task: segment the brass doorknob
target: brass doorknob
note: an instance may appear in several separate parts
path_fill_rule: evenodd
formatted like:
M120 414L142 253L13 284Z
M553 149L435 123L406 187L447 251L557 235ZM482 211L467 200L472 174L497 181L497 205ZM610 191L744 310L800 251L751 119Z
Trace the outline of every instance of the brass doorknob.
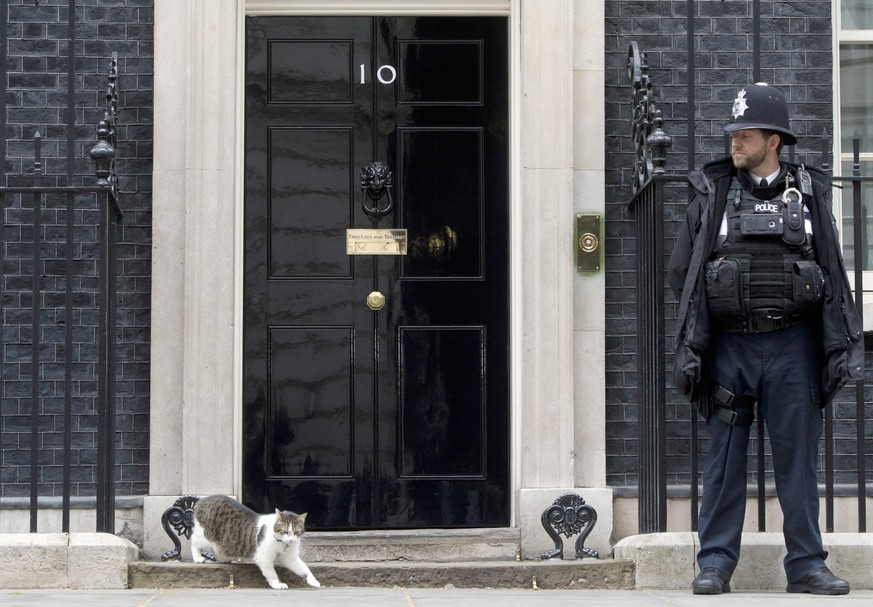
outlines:
M367 297L366 301L367 305L371 310L376 311L382 309L385 305L386 301L385 297L381 292L377 291L372 291Z

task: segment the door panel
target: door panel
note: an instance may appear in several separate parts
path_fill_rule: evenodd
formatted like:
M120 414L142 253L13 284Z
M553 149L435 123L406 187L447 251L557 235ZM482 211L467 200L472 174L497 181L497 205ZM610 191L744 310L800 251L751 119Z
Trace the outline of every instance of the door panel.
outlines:
M483 355L485 350L484 327L447 328L443 327L401 327L400 332L400 376L401 477L458 476L486 478L484 445L488 442L483 433L485 429L485 393L483 379L485 375Z
M410 231L410 254L402 260L402 277L407 278L426 278L449 277L481 278L482 274L481 254L482 206L482 130L477 128L460 129L438 128L398 128L398 165L408 177L404 184L400 207L403 225ZM428 205L420 204L423 200L433 202Z
M246 138L243 422L244 462L243 501L261 512L276 507L308 512L307 527L318 529L503 526L509 523L508 270L508 148L507 23L505 18L387 17L247 18ZM406 228L409 247L406 256L346 255L346 228ZM362 207L361 168L377 160L393 169L392 211L381 219L369 216ZM386 306L373 312L365 303L371 290L385 294Z
M481 40L400 40L397 42L400 60L398 103L412 105L435 104L481 104L483 100L482 82L481 76L484 69Z
M282 127L269 129L270 187L269 230L270 279L288 278L351 277L351 261L341 244L353 216L353 191L349 176L354 170L353 133L351 128L311 129Z
M268 87L270 104L291 103L311 104L316 103L335 104L340 103L353 104L353 76L352 63L354 52L353 44L347 40L302 40L292 41L276 39L270 41L267 70L269 76Z
M271 415L267 435L270 464L269 477L277 479L287 475L306 476L337 476L350 478L353 474L351 457L353 453L352 430L354 413L351 389L353 383L352 370L354 334L352 328L333 327L329 328L275 328L270 331L271 373L270 393L275 399L270 408ZM317 366L309 363L316 359L320 362Z

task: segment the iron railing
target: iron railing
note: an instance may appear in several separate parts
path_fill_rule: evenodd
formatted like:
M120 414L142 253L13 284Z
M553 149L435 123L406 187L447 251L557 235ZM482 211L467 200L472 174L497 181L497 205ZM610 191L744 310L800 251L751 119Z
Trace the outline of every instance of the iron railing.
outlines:
M75 77L74 22L71 18L68 104L66 185L47 185L43 165L41 133L34 133L32 174L5 176L11 185L0 186L4 215L0 227L0 268L14 259L16 266L31 268L29 289L21 280L21 274L0 276L0 301L4 301L0 339L5 339L14 324L18 339L14 345L19 352L29 339L29 360L24 360L22 378L29 383L29 445L17 451L29 451L29 492L30 532L38 532L38 516L49 474L61 468L62 531L70 532L73 411L85 400L94 399L96 420L96 460L93 464L96 477L96 531L114 533L115 516L116 304L116 227L121 217L115 168L118 106L118 56L112 53L102 119L97 126L97 142L89 151L95 166L96 183L76 186L75 163ZM45 441L55 434L62 434L62 463L44 459ZM7 307L7 295L19 302L18 316L30 301L30 324L28 332ZM62 399L62 428L46 428L47 411ZM46 351L49 346L62 349L62 382L53 354ZM0 367L6 367L6 343L0 342ZM26 234L31 233L29 258L21 248ZM12 245L6 234L11 230L22 236ZM63 324L63 339L55 337L59 324ZM96 361L83 351L96 348ZM63 387L61 399L53 392L60 383ZM6 108L3 103L0 114L5 125ZM2 413L8 419L23 416L19 414ZM75 330L83 330L85 345L81 334L74 339ZM45 250L56 251L47 257Z
M633 136L636 160L629 207L635 219L638 338L637 366L638 370L639 510L639 533L667 531L668 474L674 472L668 468L667 410L668 406L666 383L668 356L672 339L666 332L668 306L665 302L664 260L669 251L665 245L665 204L681 196L688 188L686 175L668 174L665 167L671 139L663 130L661 117L653 97L646 55L632 42L628 52L628 71L633 97ZM857 496L858 532L866 532L867 473L865 459L865 384L862 379L855 384L855 430L856 484L849 491ZM835 435L833 402L825 408L824 451L825 531L834 531L835 467ZM690 460L687 467L688 491L673 492L690 496L692 530L697 530L700 442L697 428L702 422L692 407L688 406L688 429ZM755 481L752 492L757 496L758 531L766 531L765 498L775 492L767 482L768 467L766 460L763 416L757 416ZM862 218L862 185L873 178L861 175L859 136L855 134L852 176L833 176L834 187L844 189L843 200L851 198L854 217ZM860 315L863 307L862 267L866 246L862 221L855 220L853 249L855 302ZM831 137L825 132L821 140L822 169L830 170ZM792 160L794 152L792 147L789 152ZM668 196L668 187L674 195Z

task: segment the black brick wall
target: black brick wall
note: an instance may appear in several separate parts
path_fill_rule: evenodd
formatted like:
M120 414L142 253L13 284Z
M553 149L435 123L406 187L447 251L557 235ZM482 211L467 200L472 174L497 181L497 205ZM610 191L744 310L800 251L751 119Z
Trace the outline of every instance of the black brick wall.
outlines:
M694 115L695 166L724 155L725 141L721 127L727 122L738 89L754 80L752 3L744 0L700 1L694 3L694 41L695 81L693 107L687 103L688 75L687 3L652 0L606 0L606 122L607 150L606 255L607 465L607 477L609 485L634 487L638 484L637 437L636 308L633 216L627 210L634 159L631 131L631 91L626 70L628 46L634 40L647 55L658 108L663 112L664 128L674 141L666 164L669 172L684 173L689 169L688 117ZM823 129L832 134L832 53L831 0L761 1L760 79L778 87L788 96L792 112L792 127L799 137L794 159L820 165ZM668 288L666 296L667 348L668 483L688 484L690 480L690 406L673 390L670 372L676 303ZM843 391L835 401L836 483L852 483L856 464L854 387ZM687 201L683 187L670 188L665 211L666 251L668 255Z
M103 115L110 55L117 51L120 100L117 164L123 217L117 233L118 291L116 485L117 495L139 495L148 493L149 363L153 50L153 0L77 0L75 4L76 39L75 124L75 183L95 184L94 167L88 155L96 140L96 125ZM0 7L8 5L5 160L6 184L27 183L19 174L33 174L34 131L42 133L44 183L63 185L66 181L67 154L68 0L7 0ZM0 497L28 496L30 476L31 297L33 207L29 197L8 197L6 204L3 250L4 306L2 388L2 425L0 435ZM64 200L48 199L42 211L42 304L40 344L40 495L61 495L63 430L64 291L65 225ZM95 398L97 373L95 263L77 262L73 338L72 495L89 497L95 494L96 430ZM98 214L93 196L76 199L76 257L94 258L96 251Z
M76 171L78 182L92 180L93 165L87 155L94 142L94 128L101 115L110 53L118 51L121 95L118 170L125 216L118 231L118 415L116 490L122 496L148 493L148 452L153 43L153 0L77 0ZM606 0L607 267L607 479L611 486L636 486L638 478L637 443L636 310L633 221L626 207L633 164L633 147L630 137L630 90L626 72L627 47L634 39L647 54L657 101L673 143L667 169L681 173L687 170L688 137L686 3L657 0ZM32 173L33 132L38 129L44 135L43 152L48 179L61 183L66 164L66 70L67 0L9 0L5 174L10 185L19 173ZM797 158L818 164L822 128L832 132L831 0L766 1L762 1L761 79L776 85L788 94L800 139ZM30 337L29 290L32 209L15 197L7 201L4 239L3 424L0 428L0 497L26 496L29 490ZM738 88L752 80L752 3L745 0L695 2L695 166L722 153L724 142L721 131ZM76 326L77 382L73 421L74 495L93 495L96 452L94 312L93 296L80 295L84 308ZM59 496L62 407L57 381L62 353L63 311L46 313L41 391L46 395L41 413L41 494ZM670 389L668 395L670 482L688 483L688 406ZM854 462L854 396L846 390L836 400L838 481L851 482ZM63 217L51 202L44 211L46 275L59 274L53 266L61 251ZM681 191L674 191L666 208L668 244L685 209ZM53 306L61 289L48 278L45 295L48 309ZM82 201L81 223L94 222L93 201ZM86 247L97 238L86 226L78 228ZM676 304L667 293L668 333ZM83 292L94 286L82 280Z

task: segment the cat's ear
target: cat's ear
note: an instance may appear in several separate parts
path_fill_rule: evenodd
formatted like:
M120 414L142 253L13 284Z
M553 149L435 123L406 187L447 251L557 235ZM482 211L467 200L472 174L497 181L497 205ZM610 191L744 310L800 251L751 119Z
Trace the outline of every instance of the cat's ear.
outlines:
M281 511L277 508L275 510L275 514L277 515L281 515Z
M299 519L301 523L305 522L306 516L307 518L307 513L303 513L299 515Z

